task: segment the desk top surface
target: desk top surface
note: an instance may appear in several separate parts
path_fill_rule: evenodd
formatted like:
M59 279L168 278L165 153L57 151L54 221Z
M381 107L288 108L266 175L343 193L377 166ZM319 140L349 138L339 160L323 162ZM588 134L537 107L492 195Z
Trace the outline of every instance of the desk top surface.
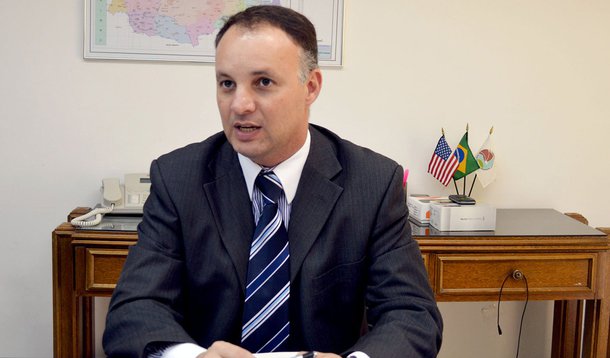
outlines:
M80 227L76 230L99 232L97 231L123 232L136 232L138 224L142 221L142 217L137 215L126 216L114 215L105 215L99 225L88 227Z
M454 231L441 232L430 226L419 226L411 222L412 233L414 237L435 236L487 236L492 237L517 236L606 236L603 232L597 230L565 215L553 209L497 209L495 231L466 231L462 232ZM106 215L98 226L78 229L86 231L106 231L135 232L141 220L141 216L114 216Z
M419 226L410 221L413 235L417 237L428 236L489 236L489 237L518 236L605 236L604 233L565 215L553 209L497 209L496 216L496 231L446 231L442 232L430 226Z

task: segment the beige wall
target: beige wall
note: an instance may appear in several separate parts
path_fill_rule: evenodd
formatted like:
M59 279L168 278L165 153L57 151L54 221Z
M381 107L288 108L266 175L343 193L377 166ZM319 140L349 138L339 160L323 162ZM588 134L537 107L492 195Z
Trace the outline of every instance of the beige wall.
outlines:
M451 145L459 140L468 122L473 150L482 143L490 126L495 126L498 180L485 190L475 185L474 197L500 207L546 207L583 213L593 226L610 226L608 178L610 174L608 134L610 130L610 4L607 0L576 1L562 0L509 1L489 0L437 1L388 0L382 2L346 0L344 68L325 70L323 93L313 108L312 121L337 131L345 137L389 156L411 169L409 190L434 194L450 193L424 171L443 126ZM135 171L146 171L151 160L170 149L204 138L221 129L215 105L213 65L82 60L82 1L29 1L0 1L1 54L0 59L0 221L3 233L0 243L0 357L49 357L52 349L51 251L50 233L72 207L96 204L100 178ZM513 357L521 303L502 305L504 336L495 335L495 319L489 318L493 303L442 304L447 329L441 357ZM550 304L532 303L527 313L521 357L548 357Z

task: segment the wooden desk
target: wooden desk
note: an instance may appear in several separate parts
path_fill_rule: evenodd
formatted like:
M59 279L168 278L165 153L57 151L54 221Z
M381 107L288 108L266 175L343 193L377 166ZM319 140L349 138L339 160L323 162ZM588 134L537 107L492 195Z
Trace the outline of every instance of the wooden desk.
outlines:
M582 356L604 358L610 357L608 350L608 274L610 270L607 257L610 243L607 235L551 209L499 209L497 213L497 228L494 232L443 233L430 228L413 227L415 237L419 242L432 286L438 301L494 301L498 299L499 289L506 276L518 270L526 276L529 286L529 300L555 300L552 358L578 357ZM137 242L137 234L132 231L108 231L76 230L67 222L57 227L53 233L54 357L92 357L94 350L93 298L97 296L110 296L120 274L129 247ZM525 290L522 282L510 278L504 286L502 300L524 300ZM79 208L69 215L73 217L83 212L84 208Z

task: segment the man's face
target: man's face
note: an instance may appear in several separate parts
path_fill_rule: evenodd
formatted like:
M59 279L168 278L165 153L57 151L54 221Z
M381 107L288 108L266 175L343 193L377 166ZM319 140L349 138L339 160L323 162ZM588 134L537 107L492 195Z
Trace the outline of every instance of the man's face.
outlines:
M305 83L299 79L301 49L280 29L264 24L251 29L235 26L231 27L224 35L217 47L216 57L217 101L225 134L235 150L260 165L270 167L277 165L291 156L303 145L307 135L309 108L319 93L321 84L321 72L317 69L310 72Z

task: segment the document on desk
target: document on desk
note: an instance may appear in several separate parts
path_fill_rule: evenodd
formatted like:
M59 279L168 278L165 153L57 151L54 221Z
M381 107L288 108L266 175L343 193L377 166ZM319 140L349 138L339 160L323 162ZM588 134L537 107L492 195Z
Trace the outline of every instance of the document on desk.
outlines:
M262 353L255 354L253 355L257 358L292 358L298 355L300 353L298 352L272 352L268 353Z

